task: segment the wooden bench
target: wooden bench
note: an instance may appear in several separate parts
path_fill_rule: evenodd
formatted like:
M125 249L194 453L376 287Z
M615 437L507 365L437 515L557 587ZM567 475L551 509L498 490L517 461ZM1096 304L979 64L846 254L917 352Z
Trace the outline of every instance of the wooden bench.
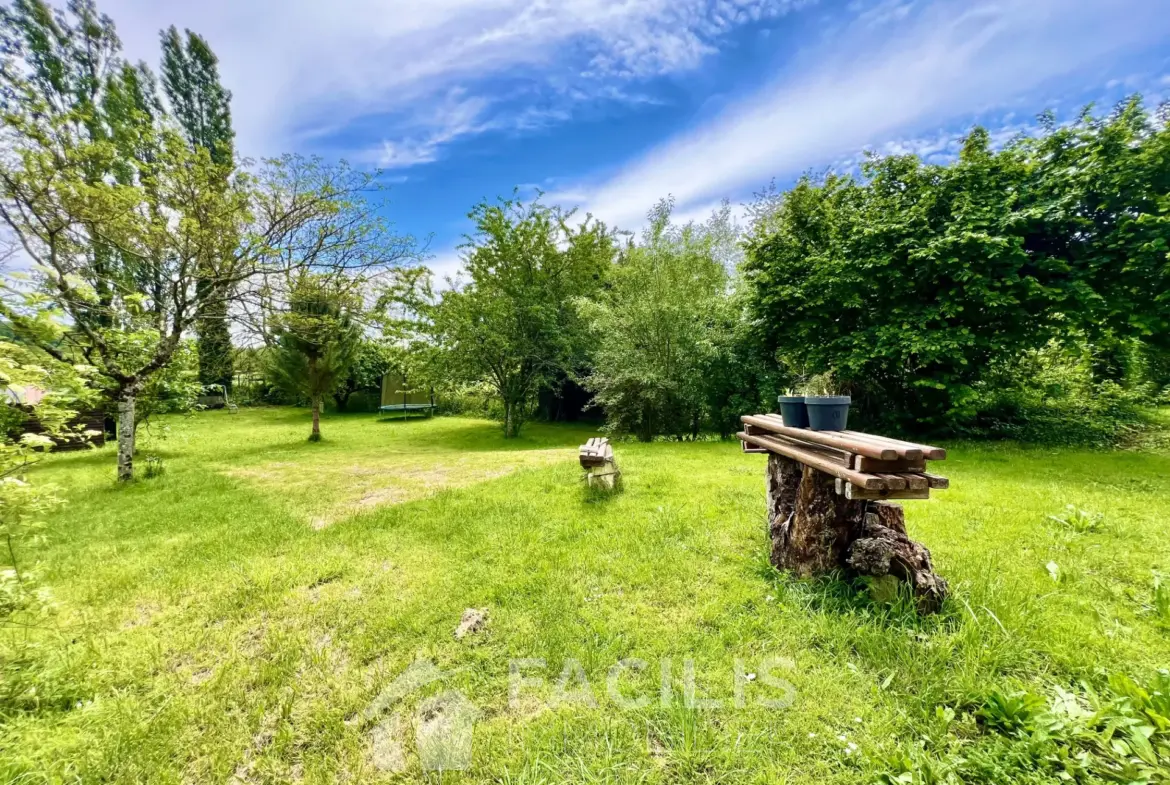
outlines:
M612 446L607 438L592 438L579 448L579 461L582 468L586 470L586 479L590 488L599 487L608 490L614 490L620 477L620 472L617 467Z
M949 480L926 470L928 461L944 460L946 449L854 431L815 431L787 426L777 414L760 414L741 417L746 429L738 434L744 452L767 454L767 531L771 544L770 563L805 577L841 571L881 579L891 576L909 584L923 612L938 611L947 593L947 583L933 572L929 551L907 536L903 509L891 500L928 500L931 491L949 488Z
M945 460L946 449L853 431L814 431L786 426L778 415L761 414L741 417L746 430L738 434L745 452L778 454L833 476L838 482L834 483L835 491L849 499L872 500L928 499L932 490L942 490L949 487L948 479L927 471L927 461Z

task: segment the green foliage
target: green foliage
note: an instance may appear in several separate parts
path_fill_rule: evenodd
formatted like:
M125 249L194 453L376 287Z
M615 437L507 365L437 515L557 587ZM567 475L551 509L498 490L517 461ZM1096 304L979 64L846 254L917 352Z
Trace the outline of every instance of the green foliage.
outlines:
M894 755L884 762L886 770L878 780L888 784L1015 782L1163 782L1170 777L1170 674L1159 670L1144 686L1125 675L1114 674L1099 691L1083 683L1075 693L1056 687L1048 698L1028 691L1009 692L991 691L971 715L984 735L971 739L960 738L952 731L930 742L941 754L934 754L920 746Z
M967 138L957 162L931 166L912 156L871 157L863 166L865 182L831 174L818 183L807 177L768 210L748 242L745 274L750 287L749 312L767 352L788 365L816 372L834 368L868 420L904 427L948 429L979 417L986 405L988 371L1029 352L1085 335L1095 345L1134 338L1160 347L1170 332L1170 279L1166 267L1169 231L1170 131L1135 99L1105 118L1086 113L1076 122L993 151L987 133L978 128Z
M1042 348L1024 351L1013 357L998 358L983 370L983 378L973 384L969 415L954 418L951 427L955 432L972 437L1008 437L1034 443L1107 445L1127 442L1138 436L1152 393L1151 385L1096 377L1093 350L1084 340L1061 343L1052 342Z
M320 441L319 417L323 399L332 393L351 369L361 345L361 330L358 320L361 299L348 289L348 282L327 276L306 273L297 277L292 283L287 310L275 317L274 335L275 343L269 356L268 370L275 383L289 393L303 396L310 401L313 417L310 441Z
M380 387L382 374L391 372L397 375L406 390L424 394L440 391L454 393L462 385L448 370L447 357L435 334L434 317L437 299L432 287L433 272L424 266L403 266L390 270L380 281L380 292L374 309L376 321L382 332L377 379L370 378L372 387Z
M602 286L617 249L611 231L589 216L576 227L570 225L572 214L536 201L526 204L516 199L476 205L469 216L477 227L464 246L464 265L470 280L461 288L445 292L433 313L434 324L453 382L490 382L503 405L503 431L508 438L516 436L540 387L562 371L571 371L580 366L586 354L585 329L573 304L579 298L591 296Z
M149 421L151 417L160 414L192 412L197 407L199 397L205 390L199 379L199 363L196 343L190 340L184 340L177 347L171 361L157 372L152 375L142 389L135 410L136 423L141 424Z
M172 26L160 34L163 57L162 65L163 85L175 115L191 145L209 150L213 161L220 164L232 163L234 132L232 126L230 109L231 93L222 86L218 71L218 60L205 39L187 29L185 42L176 28Z
M1049 516L1050 520L1078 534L1093 533L1100 531L1105 528L1105 516L1101 513L1084 510L1070 504L1062 514Z
M810 377L803 385L799 393L808 396L833 396L841 394L841 388L832 369L830 369Z
M207 42L200 36L187 29L185 43L175 26L161 32L163 86L176 118L191 146L207 150L213 163L227 168L232 166L234 132L231 122L230 107L231 93L223 87L218 74L218 61ZM231 285L214 281L209 278L201 281L197 289L200 380L205 386L219 385L230 391L233 375L230 325L228 317L228 302ZM225 241L222 252L229 255L233 252L230 241Z
M1155 573L1153 582L1152 601L1152 608L1158 619L1165 623L1170 623L1170 586L1167 585L1160 574Z
M606 412L608 430L614 434L633 433L646 442L659 433L697 436L708 400L707 375L718 356L718 334L727 322L728 274L717 255L717 245L727 224L727 208L705 225L674 226L671 222L672 200L663 200L652 210L641 243L625 250L612 273L609 287L594 300L580 299L577 304L590 326L593 368L585 384Z
M10 277L3 282L0 314L21 341L33 343L62 363L83 361L99 370L98 378L108 397L132 407L154 374L166 367L195 320L192 291L212 279L235 278L266 253L262 240L244 245L239 255L223 256L224 237L238 237L249 216L246 184L229 180L234 167L214 162L206 150L191 149L163 112L153 77L144 66L130 67L122 58L112 20L98 15L92 2L74 1L61 13L38 0L26 0L5 8L0 16L0 36L7 59L0 75L8 153L0 167L0 219L34 264L31 279ZM119 478L131 477L132 433L119 446Z
M381 341L364 339L359 341L347 370L331 394L339 411L345 411L352 396L357 392L379 390L385 373L393 366L394 354L392 347Z
M11 438L7 432L0 433L0 644L0 713L52 700L52 694L37 694L37 688L46 686L37 655L38 643L28 638L27 629L45 623L52 611L52 599L48 587L41 583L38 565L28 563L29 555L42 538L48 515L63 502L55 486L34 480L29 471L53 445L50 436L86 436L66 426L80 405L93 405L95 394L86 382L94 377L95 369L83 365L69 366L29 346L0 341L0 391L18 396L44 427L46 433Z
M165 466L161 457L157 455L149 455L146 459L146 468L144 474L145 479L153 479L165 475Z

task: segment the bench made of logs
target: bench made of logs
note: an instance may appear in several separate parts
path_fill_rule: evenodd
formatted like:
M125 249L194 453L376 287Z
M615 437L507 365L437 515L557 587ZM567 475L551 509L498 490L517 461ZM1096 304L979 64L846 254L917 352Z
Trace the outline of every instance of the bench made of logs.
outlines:
M946 459L946 449L853 431L814 431L786 426L777 414L744 415L745 431L738 433L745 452L779 454L829 474L842 482L834 484L836 491L850 499L871 500L928 499L931 489L940 490L950 487L948 479L927 471L926 461Z
M617 468L612 446L606 438L592 438L579 448L579 462L586 471L586 477L589 487L600 487L607 490L614 489L621 473Z
M878 578L890 576L908 583L922 612L938 611L947 593L947 583L933 572L929 550L907 536L903 507L889 500L929 498L930 489L947 489L949 480L926 471L926 461L946 459L945 449L853 431L813 431L785 426L778 415L764 414L741 417L746 429L738 434L745 452L767 454L767 533L771 544L770 561L774 566L807 578L837 571Z

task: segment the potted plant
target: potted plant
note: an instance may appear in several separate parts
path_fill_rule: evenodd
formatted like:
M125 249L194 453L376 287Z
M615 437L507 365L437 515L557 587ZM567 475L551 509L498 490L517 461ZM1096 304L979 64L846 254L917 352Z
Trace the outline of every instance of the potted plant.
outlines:
M846 429L851 400L850 396L838 394L839 390L834 375L830 371L813 377L809 382L806 389L805 402L810 430L819 431L837 431Z
M798 395L793 389L789 388L778 399L781 416L786 426L798 428L809 428L809 420L804 395Z

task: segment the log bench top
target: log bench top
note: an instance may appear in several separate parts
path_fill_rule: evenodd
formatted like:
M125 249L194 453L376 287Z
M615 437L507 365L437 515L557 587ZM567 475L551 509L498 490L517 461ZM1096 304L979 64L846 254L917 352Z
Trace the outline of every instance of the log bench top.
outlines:
M579 459L581 466L587 468L613 462L613 450L607 438L592 438L579 448Z
M850 499L926 499L931 489L945 489L950 486L947 479L926 471L927 460L945 460L946 449L855 431L816 431L786 426L780 416L771 414L741 416L746 429L737 434L745 452L777 454L837 478L837 492Z

